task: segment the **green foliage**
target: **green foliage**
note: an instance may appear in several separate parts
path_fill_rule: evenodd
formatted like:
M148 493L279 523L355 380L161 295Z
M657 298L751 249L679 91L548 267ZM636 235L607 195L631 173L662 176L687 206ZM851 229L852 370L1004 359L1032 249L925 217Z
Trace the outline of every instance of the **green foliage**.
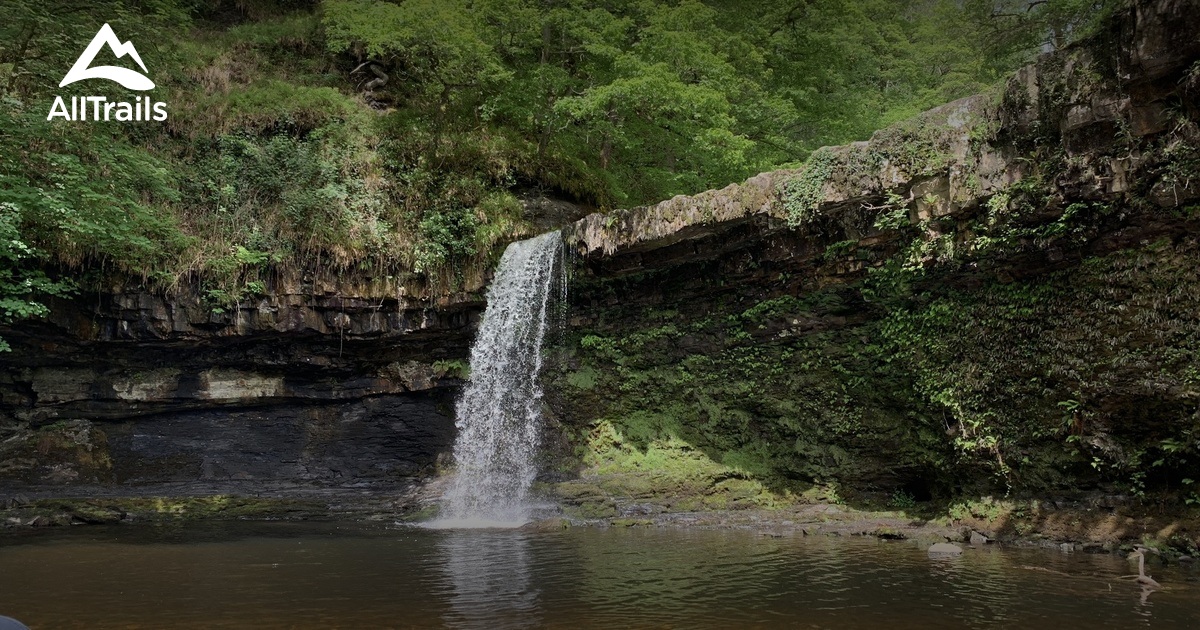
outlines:
M536 177L572 194L583 192L601 205L645 203L722 184L786 162L823 144L855 138L935 104L974 92L993 82L1005 70L983 63L975 49L975 35L981 26L970 12L944 1L912 11L891 0L867 3L821 2L798 14L788 2L768 2L759 8L762 15L748 19L742 7L726 2L634 3L599 6L554 6L522 1L494 0L465 4L422 1L331 0L324 3L325 46L333 53L353 55L356 64L371 59L392 74L385 90L409 105L418 124L444 133L474 121L484 127L509 129L530 140ZM568 166L587 170L589 183L548 181Z
M896 230L905 228L910 225L909 213L906 201L896 193L888 193L887 199L881 211L875 220L873 226L879 230Z
M477 223L474 215L464 208L428 211L418 224L418 232L421 238L415 252L415 260L414 269L420 272L440 268L456 260L461 260L477 253L475 248Z
M1012 509L1012 504L1002 501L998 501L989 495L978 499L971 499L954 503L948 508L947 513L952 520L958 521L973 518L991 522L997 519L1004 513Z
M308 131L337 120L344 120L354 115L355 103L333 88L302 86L276 80L268 80L230 93L221 98L228 109L226 124L231 128L255 133L277 129L300 131Z
M178 200L176 184L167 163L120 139L46 122L41 112L31 111L20 101L8 100L8 108L0 114L0 126L12 131L0 137L4 160L0 167L0 181L6 191L6 199L21 212L24 232L32 243L71 261L80 262L91 257L104 258L125 269L142 271L165 261L187 242L171 214L163 207Z
M916 507L916 502L915 498L911 493L901 489L897 489L892 494L888 503L889 507L903 510L907 510Z
M186 30L190 23L189 4L172 0L120 0L102 3L81 3L64 6L60 3L31 0L0 0L0 14L5 18L0 23L0 94L26 95L54 90L60 94L74 92L75 85L65 90L57 89L58 84L102 23L108 23L123 41L131 40L137 43L139 52L152 72L160 58L149 42L167 42ZM92 80L82 93L95 94L106 87Z
M574 388L582 390L591 390L596 386L598 374L596 370L589 367L584 368L573 372L567 376L567 384Z
M53 279L49 270L54 263L104 265L144 277L170 262L189 242L172 215L162 207L178 199L174 181L164 163L118 136L88 132L75 126L54 125L45 121L43 114L17 99L6 96L0 118L0 186L4 192L0 207L0 295L3 323L46 314L41 295L66 295L75 285L68 279Z
M263 50L282 49L291 52L304 50L320 37L319 31L320 23L317 15L305 13L291 13L280 15L273 15L269 18L254 16L256 20L238 23L219 35L235 46L253 48Z
M734 310L727 306L714 308L712 317L682 325L674 322L616 336L589 334L578 339L581 367L565 375L563 384L572 387L570 398L584 416L606 421L620 434L626 449L653 449L656 445L678 439L702 451L708 458L749 475L779 492L802 482L852 480L879 468L867 454L887 450L902 467L920 467L942 458L937 440L906 429L897 411L911 406L902 372L893 370L855 334L803 336L780 333L800 321L844 307L836 295L820 293L801 299L786 295ZM891 388L864 378L864 374L881 374ZM576 387L577 375L586 373L589 388Z
M327 0L323 5L326 45L331 52L338 53L360 50L368 57L384 60L403 69L405 78L426 94L442 96L450 89L472 88L506 79L509 75L500 63L484 24L466 2L441 0L407 0L401 4L371 0Z
M1116 0L1052 0L1035 4L1017 0L969 0L963 4L968 19L978 27L976 44L986 53L984 59L993 66L1027 62L1039 50L1059 50L1076 41L1093 33L1122 3Z
M1197 321L1172 287L1192 286L1197 280L1192 270L1175 265L1195 247L1191 243L1176 251L1164 244L1090 261L1077 271L1062 272L1037 283L994 284L974 293L949 293L915 309L890 313L881 329L889 354L913 367L917 391L944 414L961 457L992 472L1008 486L1056 485L1064 473L1085 477L1097 475L1120 482L1131 492L1142 493L1148 478L1160 478L1187 468L1188 452L1195 448L1195 428L1189 420L1170 427L1152 418L1186 417L1188 405L1150 392L1187 387L1191 362L1200 350ZM1144 401L1133 408L1114 407L1110 393L1122 387ZM1120 344L1127 330L1141 330L1148 325L1161 331L1152 339ZM1119 385L1129 368L1141 373L1137 395ZM1146 432L1177 436L1147 446ZM1114 288L1131 293L1127 299L1115 297Z
M206 269L221 275L230 271L228 262L243 264L254 261L228 259L228 252L242 249L266 252L270 262L278 263L293 255L325 253L329 261L345 267L354 261L383 254L389 247L394 216L388 216L386 191L382 183L373 177L372 164L377 159L359 135L339 124L316 129L303 140L290 135L258 136L243 133L219 137L199 167L203 177L190 183L188 223L212 235L224 237L202 257Z
M36 299L43 295L66 296L74 290L74 283L68 280L52 280L42 270L29 266L45 255L21 240L19 228L20 212L18 207L10 203L0 203L0 324L10 324L18 320L47 315L48 308ZM11 350L7 343L0 337L0 352Z
M790 295L783 295L776 298L761 301L740 314L740 319L748 324L756 324L760 325L771 319L775 319L790 313L797 312L805 306L804 302Z
M822 259L828 262L837 260L837 259L852 253L859 242L855 240L846 240L830 244L825 250L822 255Z
M935 174L943 170L950 161L948 130L937 121L928 120L924 117L917 117L884 128L873 135L872 140L878 148L878 155L874 156L877 163L885 161L892 167L898 169L912 177Z
M833 171L836 158L829 149L820 149L810 156L803 171L796 177L782 184L781 189L782 202L787 215L788 225L794 228L809 222L814 218L816 209L824 197L824 187Z
M823 0L798 11L792 2L769 0L748 16L742 4L722 1L622 2L592 5L511 0L329 0L312 3L214 5L166 0L79 5L66 11L32 0L2 0L0 12L0 90L5 100L0 117L0 179L18 237L30 250L7 272L31 304L40 290L23 283L38 266L125 274L160 287L197 282L218 309L253 295L273 266L318 268L424 281L431 289L481 274L502 244L532 231L518 198L531 190L601 209L645 203L718 186L788 163L820 146L863 137L882 125L992 82L1013 63L982 58L972 45L988 24L976 7L938 0L914 8L898 0ZM57 88L62 75L104 21L137 46L171 115L163 125L61 124L43 119L51 96L95 93L126 101L129 94L103 81ZM833 160L820 150L785 192L792 224L809 219ZM1052 24L1082 25L1079 3L1034 10L1030 29ZM936 147L916 135L901 142L920 153L901 158L928 168ZM1185 177L1190 154L1180 149L1176 179ZM389 77L364 89L376 69Z
M433 366L436 372L461 379L465 379L469 378L470 372L470 367L469 362L459 359L454 359L450 360L439 360L434 362Z

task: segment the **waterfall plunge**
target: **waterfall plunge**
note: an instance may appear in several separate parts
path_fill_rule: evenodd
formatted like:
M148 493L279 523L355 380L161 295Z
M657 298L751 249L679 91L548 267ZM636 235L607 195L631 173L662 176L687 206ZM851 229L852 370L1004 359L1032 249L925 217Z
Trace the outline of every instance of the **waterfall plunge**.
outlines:
M561 300L566 287L561 270L562 241L559 232L554 232L510 244L503 255L487 295L487 307L470 357L470 382L456 404L457 438L454 447L456 473L441 503L441 515L432 527L498 527L522 525L529 519L528 491L537 473L535 459L539 446L542 391L537 379L542 365L542 344L551 321L556 299Z

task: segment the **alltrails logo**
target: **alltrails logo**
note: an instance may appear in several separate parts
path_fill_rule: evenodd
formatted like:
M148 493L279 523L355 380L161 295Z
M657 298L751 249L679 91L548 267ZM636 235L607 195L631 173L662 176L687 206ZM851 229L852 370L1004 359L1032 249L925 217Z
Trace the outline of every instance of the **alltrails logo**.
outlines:
M59 88L85 79L106 79L117 83L128 89L142 91L154 89L155 85L147 76L130 69L116 66L104 66L90 67L96 56L106 44L117 58L129 55L145 73L146 67L131 41L121 42L107 22L100 29L60 83ZM59 117L72 121L84 121L89 120L144 121L163 121L167 119L166 103L153 101L150 97L138 97L132 102L109 102L105 96L71 97L69 109L62 96L56 96L47 120Z

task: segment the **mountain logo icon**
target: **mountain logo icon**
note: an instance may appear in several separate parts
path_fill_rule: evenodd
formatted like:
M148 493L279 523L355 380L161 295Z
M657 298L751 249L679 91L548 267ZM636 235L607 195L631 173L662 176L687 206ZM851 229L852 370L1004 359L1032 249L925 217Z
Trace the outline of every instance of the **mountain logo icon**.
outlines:
M128 89L141 91L153 89L156 85L147 76L130 69L114 66L105 66L89 67L103 46L107 44L118 59L128 54L145 73L146 67L131 41L121 43L110 26L105 22L58 86L62 87L81 80L97 78L107 79L118 83Z

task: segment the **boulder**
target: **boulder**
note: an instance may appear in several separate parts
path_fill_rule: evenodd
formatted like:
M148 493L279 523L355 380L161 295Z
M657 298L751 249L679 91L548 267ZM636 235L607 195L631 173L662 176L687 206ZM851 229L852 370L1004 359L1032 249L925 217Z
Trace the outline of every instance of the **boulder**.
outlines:
M950 543L935 543L928 548L927 553L931 558L938 557L951 557L961 555L963 550L960 546Z

